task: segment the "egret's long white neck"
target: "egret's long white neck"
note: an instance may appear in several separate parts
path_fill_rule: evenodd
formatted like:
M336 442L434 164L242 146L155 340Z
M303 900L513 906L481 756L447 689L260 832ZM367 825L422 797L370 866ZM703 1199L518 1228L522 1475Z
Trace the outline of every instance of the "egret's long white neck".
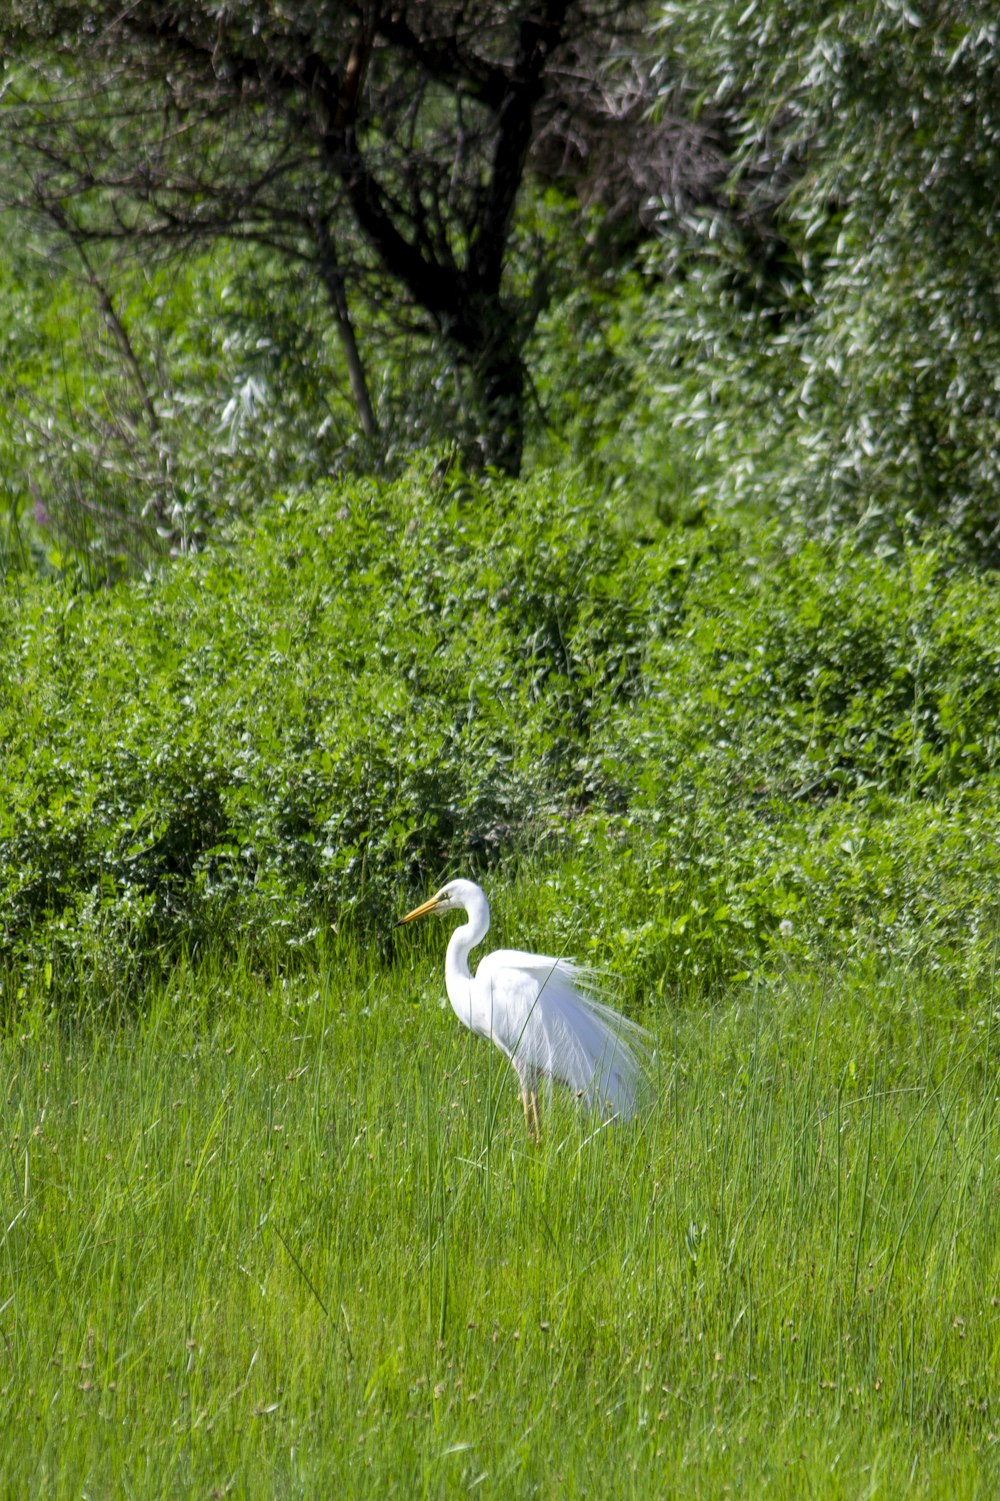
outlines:
M450 938L446 954L445 969L447 993L454 1009L464 1023L469 1026L470 988L472 977L469 961L470 953L485 937L490 925L490 911L487 899L480 890L467 896L464 903L468 920L455 929Z

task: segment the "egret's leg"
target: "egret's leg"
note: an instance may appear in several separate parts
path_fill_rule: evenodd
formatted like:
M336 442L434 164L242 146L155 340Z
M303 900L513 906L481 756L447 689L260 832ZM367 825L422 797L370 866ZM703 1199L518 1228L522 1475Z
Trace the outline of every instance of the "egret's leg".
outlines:
M529 1141L533 1143L540 1141L540 1115L537 1094L534 1084L529 1085L526 1080L522 1086L521 1095Z
M534 1143L540 1140L540 1115L535 1078L530 1070L520 1068L515 1065L521 1089L521 1097L529 1141Z
M529 1134L536 1143L541 1141L540 1110L536 1088L533 1084L530 1091L530 1101L533 1129L529 1124Z

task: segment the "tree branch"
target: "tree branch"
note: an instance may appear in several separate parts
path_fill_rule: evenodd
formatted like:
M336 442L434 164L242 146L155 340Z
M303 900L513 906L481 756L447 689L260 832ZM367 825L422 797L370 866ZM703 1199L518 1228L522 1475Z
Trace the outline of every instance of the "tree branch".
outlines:
M543 78L548 59L561 41L569 0L545 0L545 4L525 18L520 28L518 51L505 99L499 111L498 132L493 158L492 173L479 222L470 249L470 269L478 291L493 293L499 291L510 223L532 136L533 114L543 89Z
M333 307L357 410L365 436L371 442L378 436L378 424L371 401L364 369L349 311L344 277L339 264L327 220L318 213L312 217L318 250L318 267Z
M388 43L400 47L431 77L457 91L461 90L495 113L501 109L509 82L508 72L499 65L489 65L482 59L460 49L456 34L427 40L418 36L407 23L403 12L395 7L379 17L376 25L378 34Z

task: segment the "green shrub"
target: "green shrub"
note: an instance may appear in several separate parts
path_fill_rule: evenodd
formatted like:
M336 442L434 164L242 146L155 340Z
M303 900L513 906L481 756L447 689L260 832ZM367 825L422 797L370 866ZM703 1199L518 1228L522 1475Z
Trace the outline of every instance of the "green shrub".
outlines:
M877 558L849 545L787 548L776 534L723 527L663 531L640 546L617 529L609 505L560 482L472 484L419 469L397 485L328 487L274 506L237 548L180 562L167 574L88 595L59 580L25 581L3 599L0 806L0 927L16 973L52 967L53 983L133 994L148 972L184 951L248 940L264 960L285 962L327 922L384 941L400 902L446 875L538 855L558 886L560 911L540 908L537 939L610 960L643 987L709 990L777 956L806 958L825 943L852 948L876 933L888 956L955 952L958 925L975 934L977 964L996 908L997 750L1000 668L995 579L957 572L946 551Z

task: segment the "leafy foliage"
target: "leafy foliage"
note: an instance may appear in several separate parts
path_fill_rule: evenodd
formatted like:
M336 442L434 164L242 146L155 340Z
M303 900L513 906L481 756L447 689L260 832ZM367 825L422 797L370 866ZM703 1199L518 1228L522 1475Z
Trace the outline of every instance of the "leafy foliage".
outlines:
M575 926L586 913L598 949L644 985L713 987L772 955L861 942L875 920L888 952L953 954L941 936L972 914L987 944L1000 874L983 833L1000 817L995 781L1000 680L995 581L957 574L945 551L878 559L848 545L781 549L775 536L720 527L665 532L639 546L613 527L607 505L553 482L482 485L423 469L396 485L331 487L276 505L238 549L179 562L168 574L89 596L58 580L29 582L4 601L0 912L7 949L29 968L53 964L62 981L107 978L126 995L151 964L244 935L262 955L289 954L325 921L371 935L384 932L399 902L449 870L479 869L544 846L560 874L564 929L551 939L570 952L589 941Z
M1000 364L1000 318L992 253L1000 185L1000 137L994 111L1000 55L994 15L985 7L970 3L921 7L828 8L821 14L776 4L761 8L747 27L737 19L738 6L713 6L707 64L734 96L742 90L743 162L750 162L763 144L803 163L783 205L785 251L770 270L770 286L753 293L752 268L729 263L743 297L730 298L731 328L722 335L732 397L738 398L740 371L753 366L761 416L746 476L786 500L793 485L800 506L830 520L864 516L884 535L903 522L943 522L992 557L996 549L994 499L998 485L996 374ZM725 257L702 280L702 294L719 296ZM668 7L664 21L687 28L706 20ZM709 373L707 399L723 394ZM714 423L734 406L724 399Z
M663 195L659 239L620 274L584 279L539 328L538 380L552 421L608 487L645 496L676 517L746 510L805 521L815 536L851 530L889 544L944 526L980 561L998 559L1000 314L994 263L1000 184L1000 130L994 105L1000 80L1000 40L991 8L978 4L793 6L773 0L751 8L724 0L700 0L693 5L660 6L660 108L666 117L708 122L729 163L729 198ZM581 359L581 381L563 351ZM547 436L545 453L561 451Z

